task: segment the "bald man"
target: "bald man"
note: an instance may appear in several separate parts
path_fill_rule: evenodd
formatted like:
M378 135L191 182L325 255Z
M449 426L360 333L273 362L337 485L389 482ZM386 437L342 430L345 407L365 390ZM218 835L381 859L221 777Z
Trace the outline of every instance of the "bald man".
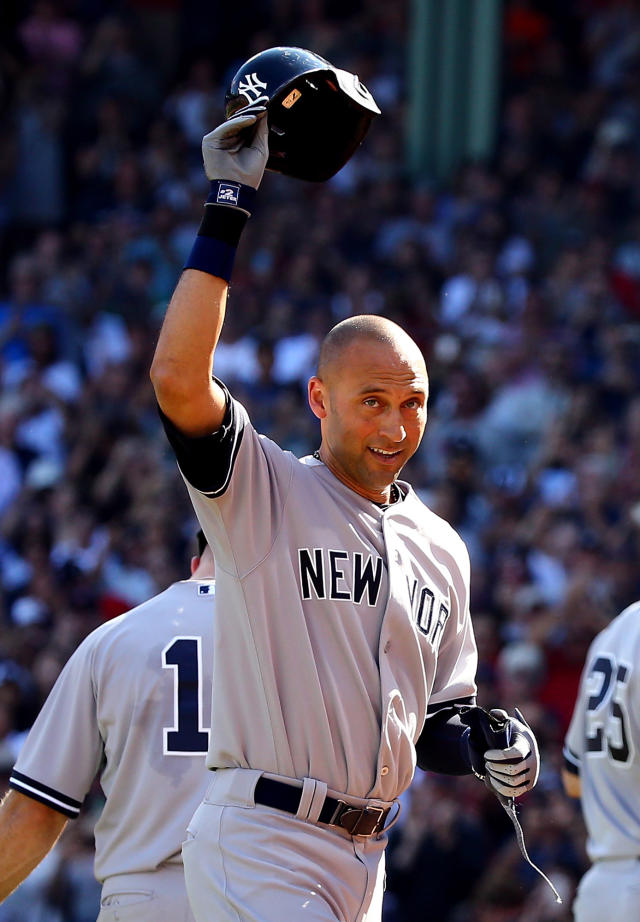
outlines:
M197 515L216 556L220 618L215 622L212 721L216 727L206 761L213 773L207 794L189 826L183 853L188 894L197 921L248 922L375 922L381 918L386 832L397 811L397 799L411 781L416 765L449 773L469 773L478 763L496 788L516 797L534 785L537 774L537 750L529 729L513 719L510 747L484 752L460 720L466 709L475 709L476 650L469 612L469 558L463 542L447 523L426 508L399 474L423 438L429 382L423 357L413 340L396 324L377 316L352 317L332 329L322 347L317 374L309 382L308 401L321 426L320 450L300 461L254 430L245 409L213 375L214 354L224 316L233 254L266 162L265 111L255 106L204 137L203 150L211 191L197 240L171 301L158 342L151 373L164 424Z

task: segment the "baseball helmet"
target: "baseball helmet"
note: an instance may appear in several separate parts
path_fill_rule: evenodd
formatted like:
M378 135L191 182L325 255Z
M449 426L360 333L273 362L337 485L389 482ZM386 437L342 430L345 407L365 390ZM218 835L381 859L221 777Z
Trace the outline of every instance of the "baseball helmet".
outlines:
M258 53L243 64L233 78L225 98L225 118L229 119L261 97L266 97L269 129L269 155L267 169L304 180L325 181L341 169L362 141L372 120L380 111L372 96L356 75L335 67L319 55L301 48L278 46Z

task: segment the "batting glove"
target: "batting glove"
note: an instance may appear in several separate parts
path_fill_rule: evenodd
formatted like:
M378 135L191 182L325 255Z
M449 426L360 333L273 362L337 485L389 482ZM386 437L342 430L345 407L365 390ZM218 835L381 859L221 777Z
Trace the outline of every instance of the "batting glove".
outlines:
M470 728L467 740L472 768L475 774L487 782L495 791L507 798L518 797L535 787L539 774L540 761L537 743L533 732L519 710L515 708L515 717L511 717L502 709L493 709L489 713L478 707L474 707L461 714L461 721Z
M253 104L247 107L234 117L225 122L203 137L202 149L205 172L209 180L226 180L257 189L262 179L268 158L268 135L266 97L262 97Z

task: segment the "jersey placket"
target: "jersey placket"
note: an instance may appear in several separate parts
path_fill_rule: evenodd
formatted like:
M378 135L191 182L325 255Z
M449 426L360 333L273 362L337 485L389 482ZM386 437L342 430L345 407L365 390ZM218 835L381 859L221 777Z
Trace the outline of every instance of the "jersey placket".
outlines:
M381 741L378 757L374 794L384 800L392 800L407 787L414 769L412 743L426 716L427 702L427 686L420 644L412 618L409 591L399 539L392 522L392 510L386 510L382 523L387 559L389 593L380 635L379 656L381 699Z

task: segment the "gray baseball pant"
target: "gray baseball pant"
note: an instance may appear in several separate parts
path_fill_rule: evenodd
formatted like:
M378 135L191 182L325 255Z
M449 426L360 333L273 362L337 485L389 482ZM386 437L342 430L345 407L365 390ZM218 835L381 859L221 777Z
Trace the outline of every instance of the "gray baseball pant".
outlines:
M106 879L103 885L101 899L101 908L97 922L195 922L187 897L182 864L164 864L156 872L115 875Z
M575 922L601 922L608 919L631 920L640 919L640 860L636 858L618 859L597 861L585 874L579 884L573 906L573 910Z
M284 812L255 804L252 792L261 773L246 769L223 769L215 773L203 801L189 825L183 853L188 896L197 922L313 922L381 922L384 882L384 851L387 840L386 835L371 838L353 837L344 831L307 821Z

